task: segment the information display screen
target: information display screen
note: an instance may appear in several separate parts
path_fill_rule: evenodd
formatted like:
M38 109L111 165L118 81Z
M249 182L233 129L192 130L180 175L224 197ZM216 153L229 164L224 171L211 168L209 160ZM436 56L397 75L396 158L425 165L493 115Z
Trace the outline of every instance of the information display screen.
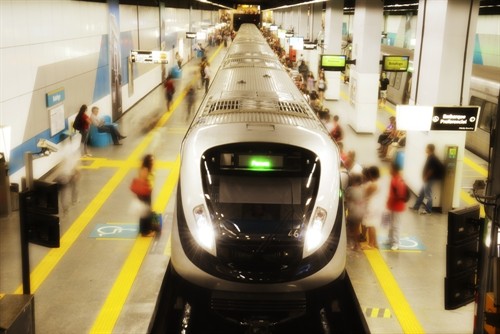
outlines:
M391 56L383 56L382 69L383 71L390 72L405 72L408 70L409 62L409 57L407 56L395 56L389 55Z
M220 159L221 167L230 167L240 169L252 170L257 171L269 171L283 169L284 165L284 157L281 155L256 155L244 154L222 153Z
M344 55L321 55L320 65L323 70L328 71L344 71L346 66L346 56Z

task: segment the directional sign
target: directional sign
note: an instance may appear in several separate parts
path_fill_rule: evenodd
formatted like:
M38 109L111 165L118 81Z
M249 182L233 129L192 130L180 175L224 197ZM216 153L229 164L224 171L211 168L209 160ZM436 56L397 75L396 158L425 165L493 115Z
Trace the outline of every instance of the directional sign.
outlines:
M168 63L167 58L167 52L165 51L160 51L138 50L131 50L130 53L130 61L132 62L141 63L164 64Z
M440 130L463 131L474 131L476 130L480 107L476 106L467 106L463 107L459 106L453 107L435 106L433 110L433 115L431 127L431 130Z
M479 117L480 107L476 106L429 106L407 105L397 105L396 110L396 117L399 130L414 131L430 131L442 130L453 131L475 131Z

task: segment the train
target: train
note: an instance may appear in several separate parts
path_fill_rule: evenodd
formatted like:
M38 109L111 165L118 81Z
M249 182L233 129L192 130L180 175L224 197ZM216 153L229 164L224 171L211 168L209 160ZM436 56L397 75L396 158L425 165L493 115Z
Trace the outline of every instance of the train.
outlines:
M480 106L480 113L476 131L466 133L466 149L470 151L486 161L490 161L490 145L491 129L495 125L500 93L500 68L496 67L474 64L472 70L472 74L470 82L470 94L469 105ZM387 100L394 104L408 104L410 93L412 76L412 72L393 72L387 74L390 81L387 92ZM381 50L381 54L388 54L408 56L413 60L413 50L395 47L386 45L382 45Z
M322 289L345 277L346 253L346 233L341 182L339 150L326 129L299 91L257 27L251 24L242 24L209 88L183 140L181 147L181 162L171 240L172 246L170 269L175 280L175 290L183 290L175 303L182 306L185 314L202 296L207 296L209 308L224 318L240 324L263 323L267 326L285 322L308 310L309 296L320 296Z

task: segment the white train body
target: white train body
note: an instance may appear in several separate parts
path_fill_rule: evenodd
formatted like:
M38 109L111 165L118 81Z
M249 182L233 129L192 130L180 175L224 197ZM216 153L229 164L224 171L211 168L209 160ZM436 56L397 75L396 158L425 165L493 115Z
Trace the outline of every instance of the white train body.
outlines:
M252 25L242 25L211 85L183 142L181 154L181 166L172 236L172 266L181 277L195 285L215 291L250 292L306 292L323 286L339 278L345 271L346 245L343 202L339 174L339 151L326 130L302 96L256 27Z

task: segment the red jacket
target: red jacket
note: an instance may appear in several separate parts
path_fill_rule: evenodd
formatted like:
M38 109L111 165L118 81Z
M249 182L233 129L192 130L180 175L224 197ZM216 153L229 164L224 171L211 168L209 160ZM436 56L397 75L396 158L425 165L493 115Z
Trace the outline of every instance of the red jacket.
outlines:
M89 130L91 121L89 116L85 113L83 113L82 116L82 129L83 131L87 131Z
M387 208L391 211L398 212L403 212L406 208L406 204L404 200L406 191L406 186L400 174L398 174L393 176L390 183L389 196L387 203Z

